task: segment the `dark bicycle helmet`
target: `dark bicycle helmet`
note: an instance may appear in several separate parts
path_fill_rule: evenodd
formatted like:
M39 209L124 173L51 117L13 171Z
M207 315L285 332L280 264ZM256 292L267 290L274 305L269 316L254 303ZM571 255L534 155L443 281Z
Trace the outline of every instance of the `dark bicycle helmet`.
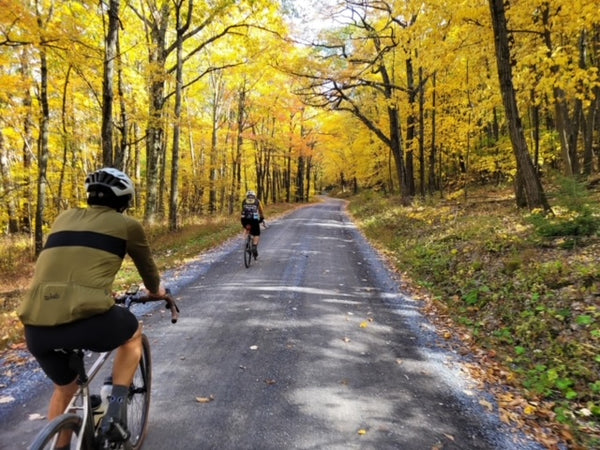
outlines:
M85 186L88 193L88 203L91 204L109 206L121 212L128 207L130 202L134 195L134 185L131 179L124 173L118 169L110 168L102 168L88 175L85 181Z

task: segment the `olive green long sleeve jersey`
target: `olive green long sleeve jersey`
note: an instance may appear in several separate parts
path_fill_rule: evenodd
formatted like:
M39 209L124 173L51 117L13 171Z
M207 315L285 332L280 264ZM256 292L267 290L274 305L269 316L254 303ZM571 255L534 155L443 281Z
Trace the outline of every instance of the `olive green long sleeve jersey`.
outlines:
M73 208L59 215L52 227L44 247L40 254L36 263L34 276L28 292L18 310L18 314L22 322L27 325L50 326L67 323L104 312L114 305L112 294L112 285L126 254L132 258L146 287L152 292L158 292L160 277L152 256L149 244L141 224L136 220L107 207L101 206L92 206L87 208Z

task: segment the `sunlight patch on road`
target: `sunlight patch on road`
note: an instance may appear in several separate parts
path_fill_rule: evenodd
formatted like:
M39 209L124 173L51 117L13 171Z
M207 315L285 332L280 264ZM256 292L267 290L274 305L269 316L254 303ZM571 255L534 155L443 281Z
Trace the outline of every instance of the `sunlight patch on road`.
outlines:
M340 241L344 243L352 243L355 241L352 239L343 239L339 237L321 236L317 236L319 237L313 237L313 239L320 240L318 241L325 240ZM345 245L341 245L338 247L345 247Z
M347 222L330 221L327 221L323 222L307 222L303 225L308 226L313 226L329 228L336 228L355 229L356 227L353 223Z
M309 287L295 286L256 286L256 287L244 285L245 290L283 292L281 291L290 292L294 292L306 294L319 295L323 295L343 297L356 297L352 294L347 294L334 291L327 289L321 289Z
M349 436L356 435L359 430L366 429L374 431L394 430L399 428L398 424L392 421L398 404L398 399L380 396L350 388L342 383L338 385L319 387L308 387L296 390L289 395L290 402L295 405L305 414L318 420L327 428L345 433ZM377 434L367 434L360 439L363 441L376 438ZM401 403L406 403L410 399L402 399Z
M352 305L359 305L363 303L360 301L355 300L351 300L335 298L326 298L321 300L322 302L327 303L337 304Z

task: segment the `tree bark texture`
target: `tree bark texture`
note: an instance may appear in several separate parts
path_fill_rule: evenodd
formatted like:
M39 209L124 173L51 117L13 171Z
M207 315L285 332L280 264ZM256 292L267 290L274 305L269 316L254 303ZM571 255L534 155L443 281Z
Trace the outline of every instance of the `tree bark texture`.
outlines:
M496 57L500 86L510 138L517 166L517 183L522 182L527 203L529 209L541 208L545 210L550 209L539 178L529 154L517 105L516 93L513 84L510 51L504 0L489 0L492 21L495 40Z

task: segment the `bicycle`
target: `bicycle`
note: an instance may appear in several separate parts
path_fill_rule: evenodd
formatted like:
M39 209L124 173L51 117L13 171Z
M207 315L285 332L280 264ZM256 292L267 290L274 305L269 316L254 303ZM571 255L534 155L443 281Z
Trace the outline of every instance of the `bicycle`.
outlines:
M254 236L251 233L251 225L247 224L245 227L246 231L246 237L244 247L244 263L246 268L250 268L253 256L256 261L256 256L253 255L253 240ZM266 221L262 220L263 227L266 229L267 228Z
M127 417L127 427L130 434L128 439L122 442L112 442L102 435L101 420L105 412L101 410L98 396L90 394L90 384L100 371L112 352L101 353L86 373L83 349L71 350L70 365L77 370L79 388L63 414L50 421L38 434L29 449L31 450L54 449L61 434L69 432L70 448L90 450L101 449L115 449L136 450L140 448L145 435L148 418L151 390L151 358L149 341L146 335L142 333L142 355L128 394ZM180 311L168 289L165 298L151 298L139 291L139 287L135 286L122 295L115 297L115 303L120 304L129 309L133 303L142 303L165 300L167 309L171 310L171 322L176 324Z
M245 228L246 228L246 238L244 248L244 263L246 268L249 268L251 264L253 255L252 249L253 245L253 236L250 231L251 227L248 223Z

